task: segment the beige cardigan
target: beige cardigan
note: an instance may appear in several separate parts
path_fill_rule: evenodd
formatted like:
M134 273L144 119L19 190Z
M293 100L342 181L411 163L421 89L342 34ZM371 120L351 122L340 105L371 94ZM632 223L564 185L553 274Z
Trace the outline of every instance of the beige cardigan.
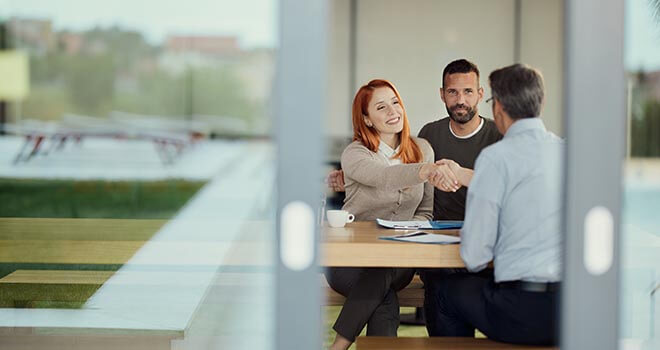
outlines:
M419 178L419 172L423 164L434 162L434 152L427 140L412 137L422 151L424 159L424 163L390 165L381 156L365 147L361 142L355 141L346 147L341 157L341 163L344 173L346 196L342 209L354 214L356 221L369 221L378 218L390 220L431 220L433 213L433 186Z

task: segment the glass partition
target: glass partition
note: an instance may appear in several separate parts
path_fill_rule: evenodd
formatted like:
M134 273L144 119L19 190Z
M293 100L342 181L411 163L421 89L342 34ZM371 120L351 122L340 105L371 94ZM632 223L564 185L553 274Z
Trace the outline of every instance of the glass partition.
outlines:
M101 347L131 349L205 349L210 348L265 349L274 348L275 230L276 147L272 129L272 96L278 47L277 0L223 1L115 1L111 2L11 0L0 2L0 20L3 30L2 55L12 54L27 67L28 93L17 99L0 92L3 133L0 138L0 328L2 348Z
M627 156L624 165L624 193L622 207L622 235L621 290L621 306L620 329L623 349L657 349L660 345L660 268L660 191L660 2L652 0L627 0L625 22L625 67L627 80L628 108L627 122L628 128Z

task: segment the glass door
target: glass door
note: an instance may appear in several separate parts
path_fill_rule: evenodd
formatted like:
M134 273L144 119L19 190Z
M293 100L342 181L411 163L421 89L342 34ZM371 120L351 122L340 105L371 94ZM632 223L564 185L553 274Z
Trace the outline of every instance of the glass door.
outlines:
M658 335L660 315L657 304L660 267L660 224L657 214L660 209L660 164L657 160L660 155L660 125L659 102L660 37L659 2L651 0L628 0L624 1L566 1L566 120L568 145L566 191L565 285L562 312L562 349L657 349L660 345Z
M660 210L660 127L660 45L660 2L652 0L625 0L625 31L624 52L625 86L627 90L627 129L628 133L626 158L624 162L621 243L620 313L619 322L621 349L660 349L660 293L660 220L657 214Z
M219 1L116 1L112 2L9 0L0 2L0 71L8 72L0 86L0 329L0 348L31 349L47 348L198 349L312 349L320 347L320 289L317 265L317 212L322 184L320 122L323 118L327 1L278 0Z

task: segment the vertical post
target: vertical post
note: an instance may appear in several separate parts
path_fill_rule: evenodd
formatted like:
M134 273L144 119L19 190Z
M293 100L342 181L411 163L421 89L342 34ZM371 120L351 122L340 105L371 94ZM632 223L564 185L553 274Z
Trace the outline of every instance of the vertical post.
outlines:
M8 47L9 38L8 40L8 32L6 23L4 21L0 21L0 50L6 50ZM5 128L7 121L7 103L4 101L0 101L0 136L5 134Z
M347 92L348 94L348 101L352 101L357 84L357 39L358 9L357 0L350 0L349 17L349 84ZM350 119L351 112L352 114L350 103L347 107L347 115Z
M619 321L618 316L619 266L619 235L621 200L621 167L625 150L625 86L623 59L623 40L624 0L565 0L565 103L564 110L567 141L566 172L564 192L565 208L564 266L561 314L561 350L614 350L618 348Z
M521 62L521 42L522 32L521 34L522 26L522 0L514 0L514 62L519 63Z
M281 0L279 10L280 43L279 47L275 89L276 136L278 149L277 160L277 227L278 231L276 297L276 350L321 349L321 290L317 263L319 231L314 216L320 203L322 184L321 167L323 158L321 125L326 112L328 5L327 0Z
M192 123L194 111L194 69L189 62L186 66L186 84L188 88L187 95L186 112L188 124L189 127L192 128Z

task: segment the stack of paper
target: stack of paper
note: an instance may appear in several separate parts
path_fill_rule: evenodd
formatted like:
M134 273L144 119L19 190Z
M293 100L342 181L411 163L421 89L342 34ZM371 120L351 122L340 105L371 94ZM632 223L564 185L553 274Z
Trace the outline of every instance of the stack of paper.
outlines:
M379 237L379 239L400 241L417 243L438 244L451 244L460 242L460 237L441 234L436 234L420 231L399 235L387 236L383 236Z
M463 221L450 221L446 220L438 221L392 221L380 219L376 219L378 224L384 227L396 229L459 229L463 226Z

